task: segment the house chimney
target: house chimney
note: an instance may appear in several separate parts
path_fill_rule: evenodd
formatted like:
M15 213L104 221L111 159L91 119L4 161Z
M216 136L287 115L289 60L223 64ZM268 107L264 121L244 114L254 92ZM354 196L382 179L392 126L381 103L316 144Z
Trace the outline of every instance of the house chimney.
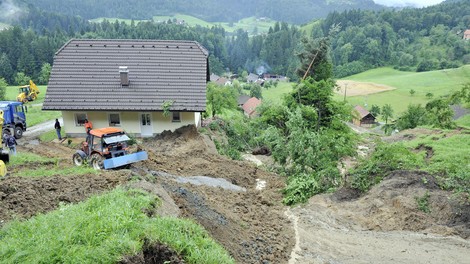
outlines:
M129 71L127 67L128 66L120 66L119 69L121 84L123 86L128 86L129 84L129 77L128 75Z

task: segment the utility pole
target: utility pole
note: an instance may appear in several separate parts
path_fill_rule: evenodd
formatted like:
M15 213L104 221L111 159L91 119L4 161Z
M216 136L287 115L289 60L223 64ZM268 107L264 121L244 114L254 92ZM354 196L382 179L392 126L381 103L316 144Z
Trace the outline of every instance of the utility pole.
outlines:
M347 90L348 83L345 83L344 98L344 102L346 102L346 98Z

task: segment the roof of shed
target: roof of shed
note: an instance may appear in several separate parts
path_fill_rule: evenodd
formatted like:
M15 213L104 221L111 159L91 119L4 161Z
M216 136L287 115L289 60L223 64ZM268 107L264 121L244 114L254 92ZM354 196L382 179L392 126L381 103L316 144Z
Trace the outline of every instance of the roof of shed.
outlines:
M372 116L370 112L361 106L360 105L356 105L354 108L359 115L359 116L361 119L367 116L367 115L371 115Z
M56 53L43 106L43 110L74 110L117 111L162 111L164 102L173 101L169 110L178 111L206 111L206 83L209 79L208 68L208 51L195 41L151 40L101 40L73 39L67 43ZM119 66L124 66L128 68L129 86L121 85Z

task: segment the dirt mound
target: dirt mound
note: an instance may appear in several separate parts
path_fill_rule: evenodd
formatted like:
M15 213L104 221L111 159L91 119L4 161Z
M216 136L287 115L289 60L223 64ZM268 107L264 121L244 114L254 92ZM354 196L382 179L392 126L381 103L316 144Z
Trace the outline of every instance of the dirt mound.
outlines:
M462 204L452 196L451 192L442 191L439 187L435 178L424 171L411 171L399 170L391 173L379 184L371 189L367 194L359 198L360 194L356 190L343 189L330 196L332 201L344 202L340 207L346 206L356 212L363 212L356 215L363 225L370 230L383 231L392 231L403 230L419 232L426 232L444 235L458 235L464 238L470 237L470 225L469 216L464 212L470 210L470 205Z
M143 246L143 251L136 255L132 256L124 257L124 259L118 263L123 264L182 264L186 263L181 256L180 256L173 250L169 248L165 245L158 243L153 243L153 244L146 240Z
M28 218L39 213L44 213L58 208L59 203L74 203L82 201L91 196L113 188L128 181L130 174L129 170L112 173L104 173L100 175L90 174L92 175L68 176L57 176L41 178L13 177L8 177L0 179L0 218L1 224L15 218Z
M186 127L173 133L167 132L154 140L146 140L145 145L150 159L142 163L140 175L152 175L153 179L147 179L163 186L179 206L184 216L194 219L208 230L211 235L228 250L238 263L286 263L295 240L292 237L293 231L289 221L283 213L285 209L281 202L282 198L280 191L284 186L284 179L274 174L263 171L248 162L234 161L222 156L212 154L203 137L195 133L194 128ZM225 179L235 185L245 188L247 191L233 191L201 185L177 182L171 177L163 177L164 172L182 177L205 176ZM266 188L257 191L256 186L259 181L266 181Z
M297 263L468 263L469 233L469 205L459 204L450 193L439 189L433 176L421 171L395 171L361 197L355 190L345 189L335 194L326 194L313 197L307 204L295 208L289 213L297 226L298 240L294 253ZM420 211L418 201L423 203ZM425 209L429 212L421 211Z

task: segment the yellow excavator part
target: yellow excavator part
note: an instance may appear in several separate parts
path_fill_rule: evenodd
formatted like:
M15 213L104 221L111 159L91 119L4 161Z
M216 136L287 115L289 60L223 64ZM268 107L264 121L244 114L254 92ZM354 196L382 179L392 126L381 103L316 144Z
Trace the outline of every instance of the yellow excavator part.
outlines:
M0 177L2 177L6 175L7 173L6 165L5 163L9 162L9 153L3 150L2 148L3 144L1 144L0 147ZM3 141L3 127L4 117L3 112L4 111L0 110L0 131L2 131L1 135L2 137L2 143Z
M7 173L7 171L5 163L1 160L0 161L0 177L2 177L6 175Z
M40 93L39 89L36 85L31 79L29 82L29 85L20 86L19 89L19 93L17 97L17 101L20 102L27 103L27 102L36 100L39 93Z

